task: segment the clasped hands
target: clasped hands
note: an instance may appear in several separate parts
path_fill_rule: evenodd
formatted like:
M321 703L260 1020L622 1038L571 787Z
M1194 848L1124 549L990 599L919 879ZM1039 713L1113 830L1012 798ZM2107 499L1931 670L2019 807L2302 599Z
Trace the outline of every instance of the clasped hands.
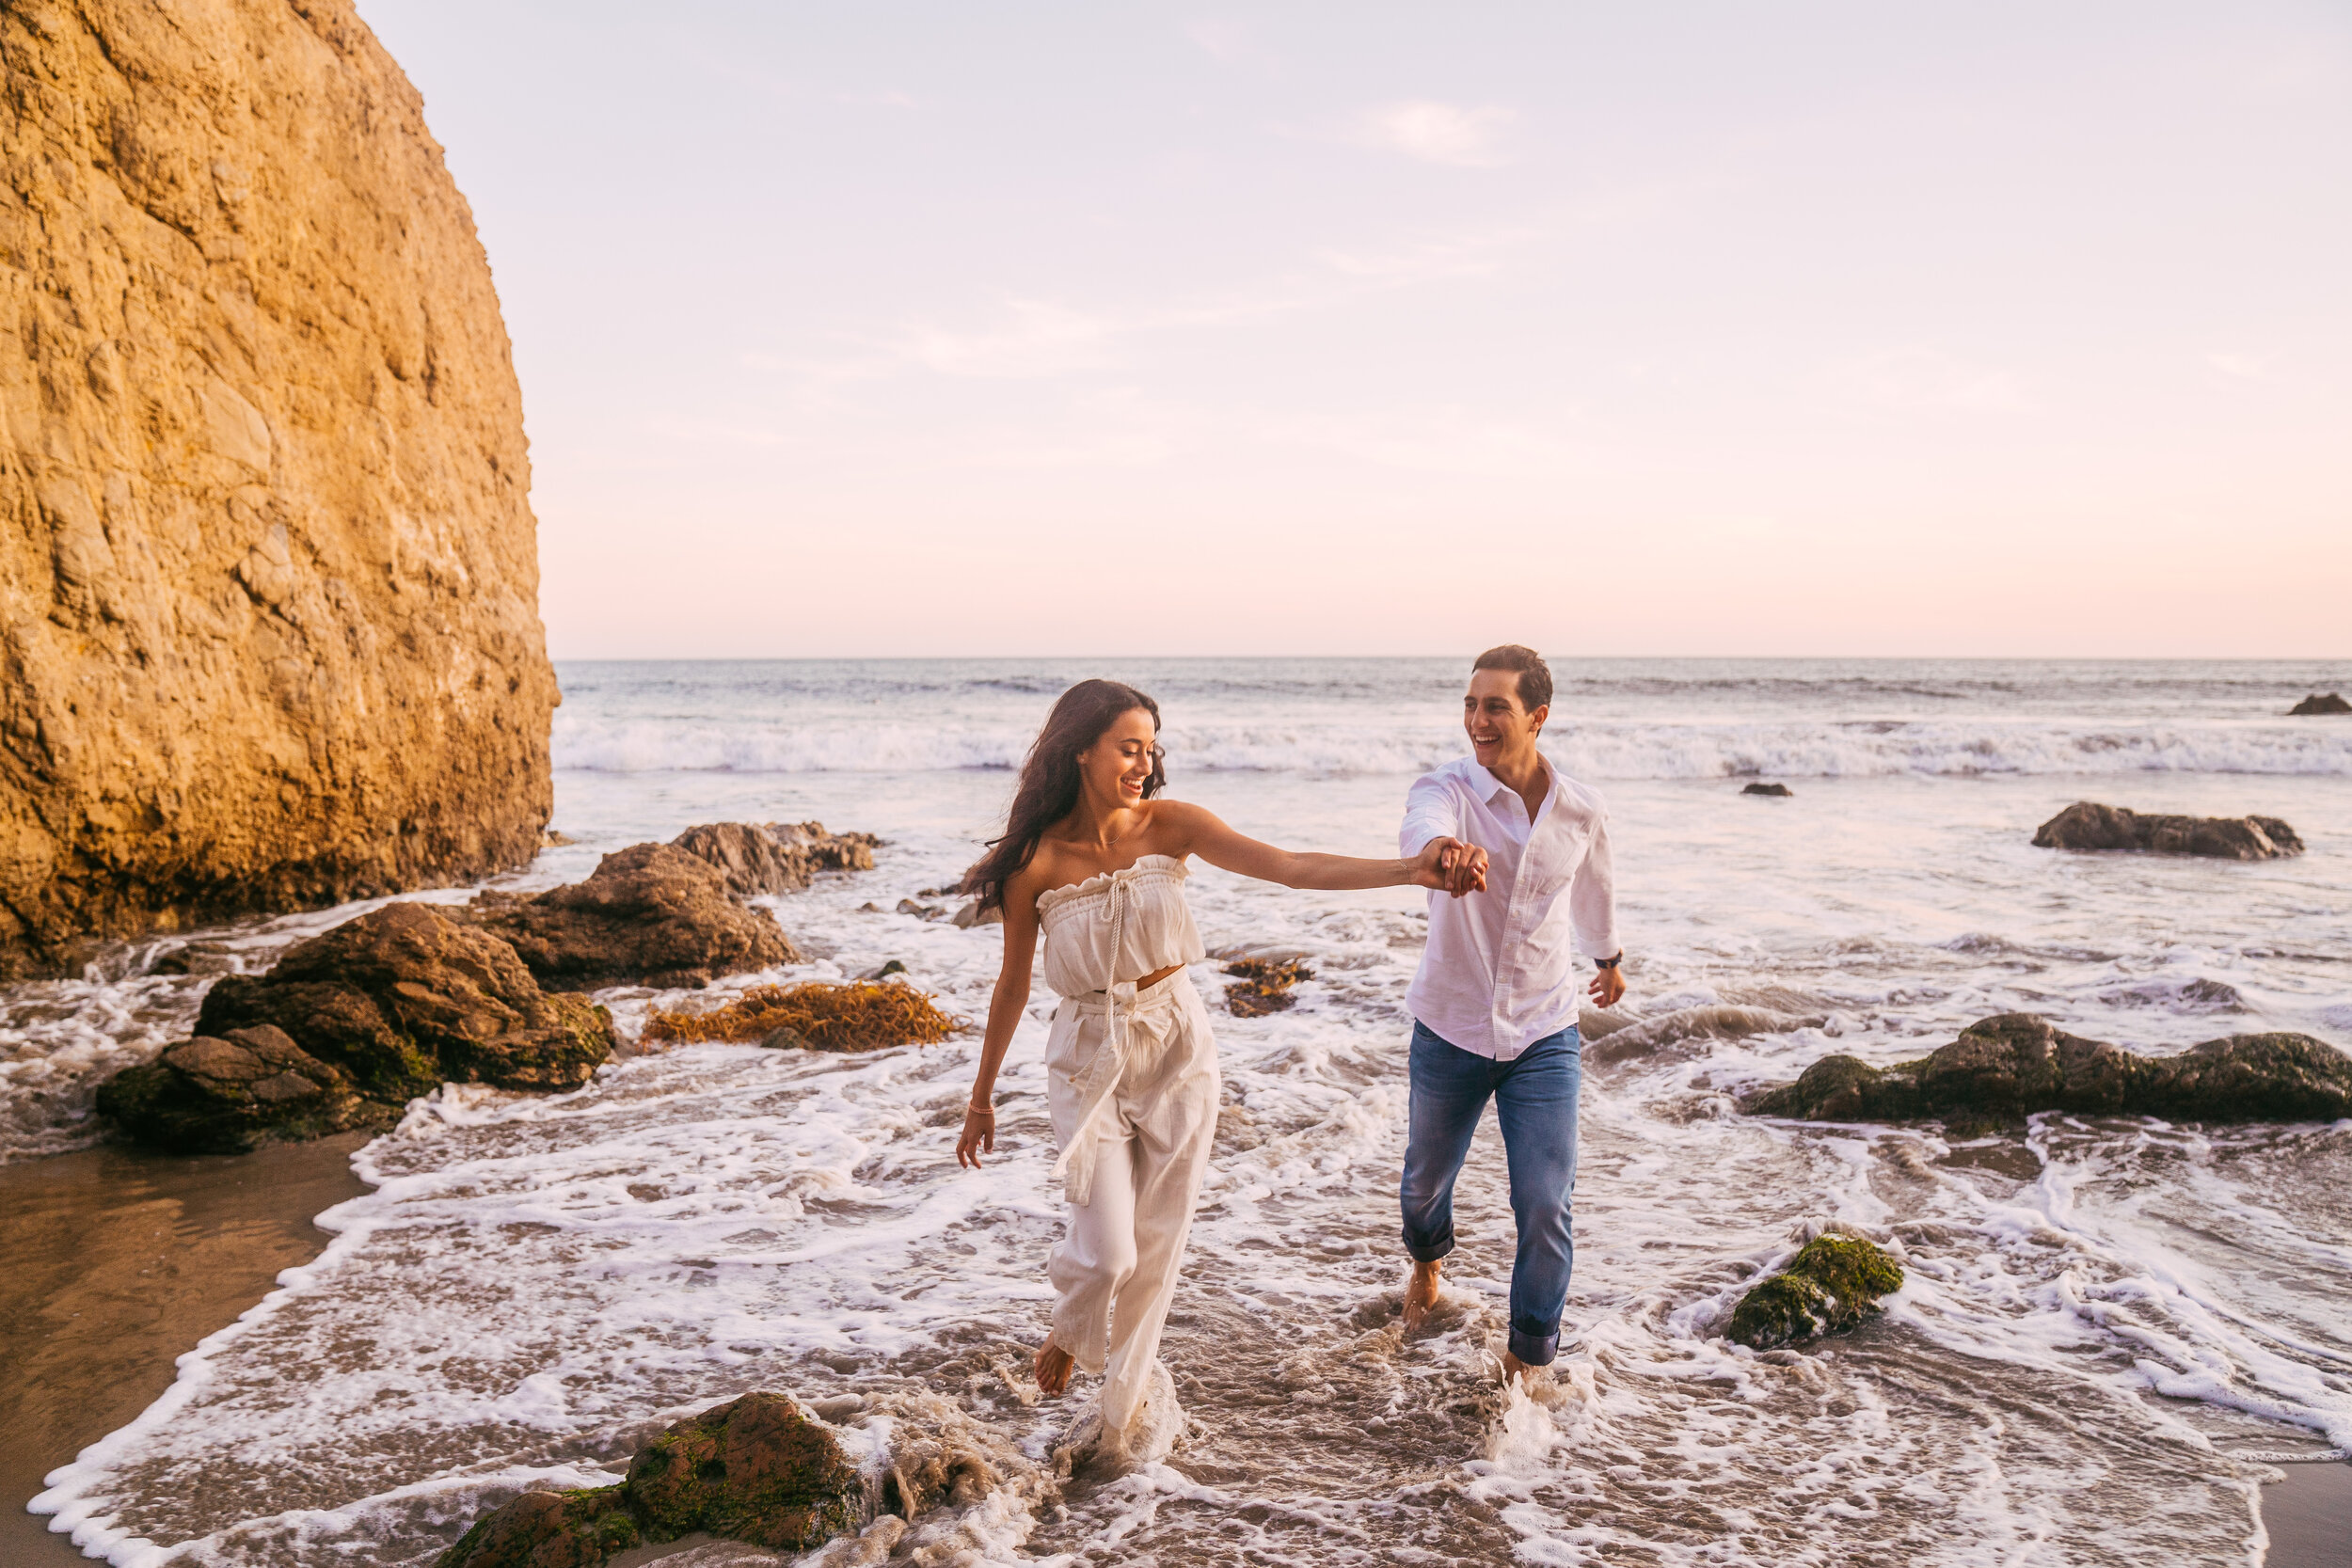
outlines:
M1416 859L1414 884L1435 891L1443 891L1457 898L1473 892L1485 892L1488 859L1485 849L1452 837L1439 837L1427 844Z

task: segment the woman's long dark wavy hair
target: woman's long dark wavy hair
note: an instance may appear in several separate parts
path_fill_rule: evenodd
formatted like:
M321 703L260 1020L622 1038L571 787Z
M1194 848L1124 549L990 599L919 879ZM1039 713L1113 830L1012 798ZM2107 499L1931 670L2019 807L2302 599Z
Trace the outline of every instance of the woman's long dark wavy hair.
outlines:
M1153 698L1125 684L1104 679L1087 679L1067 689L1057 702L1025 760L1003 836L989 842L988 852L965 873L960 891L977 895L982 911L1002 906L1006 882L1030 862L1046 831L1076 810L1081 785L1078 759L1122 714L1139 709L1150 714L1156 733L1161 719ZM1166 786L1165 764L1156 755L1142 792L1147 800Z

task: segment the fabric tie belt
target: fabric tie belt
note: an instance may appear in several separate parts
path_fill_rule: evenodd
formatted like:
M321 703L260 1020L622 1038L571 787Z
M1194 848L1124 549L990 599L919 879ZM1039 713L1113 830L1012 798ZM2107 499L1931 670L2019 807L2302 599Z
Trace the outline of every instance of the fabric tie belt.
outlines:
M1105 1018L1104 1038L1086 1067L1073 1081L1079 1099L1079 1121L1053 1166L1052 1177L1063 1180L1068 1200L1080 1207L1089 1205L1103 1128L1115 1103L1115 1091L1132 1064L1131 1022L1136 1011L1152 1009L1177 1000L1177 985L1190 983L1182 970L1138 991L1136 982L1121 982L1109 989L1065 997L1062 1004L1083 1014L1099 1014Z

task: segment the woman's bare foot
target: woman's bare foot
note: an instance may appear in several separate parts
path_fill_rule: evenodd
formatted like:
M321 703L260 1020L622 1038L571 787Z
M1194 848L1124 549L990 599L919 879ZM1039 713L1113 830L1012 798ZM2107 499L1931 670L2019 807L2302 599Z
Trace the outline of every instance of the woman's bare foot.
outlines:
M1436 1307L1439 1298L1439 1276L1442 1260L1420 1261L1416 1260L1405 1294L1402 1321L1407 1332L1415 1332L1421 1328Z
M1037 1353L1033 1366L1033 1375L1041 1394L1057 1397L1067 1389L1074 1361L1072 1354L1059 1347L1049 1338Z

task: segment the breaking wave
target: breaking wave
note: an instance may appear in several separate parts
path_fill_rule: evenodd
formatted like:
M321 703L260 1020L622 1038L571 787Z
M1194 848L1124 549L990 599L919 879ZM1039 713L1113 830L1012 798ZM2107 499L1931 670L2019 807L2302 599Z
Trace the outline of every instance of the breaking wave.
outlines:
M1794 721L1781 723L1644 723L1580 725L1554 736L1550 750L1581 778L1624 780L2186 773L2352 777L2352 727L2249 722L2166 726ZM557 717L553 758L560 768L613 773L673 771L769 774L1009 769L1018 765L1035 733L1035 716L1000 723L930 724L871 720L792 723L769 714L691 721ZM1173 770L1418 774L1463 753L1461 736L1448 724L1300 723L1289 719L1266 722L1171 723L1164 737Z

